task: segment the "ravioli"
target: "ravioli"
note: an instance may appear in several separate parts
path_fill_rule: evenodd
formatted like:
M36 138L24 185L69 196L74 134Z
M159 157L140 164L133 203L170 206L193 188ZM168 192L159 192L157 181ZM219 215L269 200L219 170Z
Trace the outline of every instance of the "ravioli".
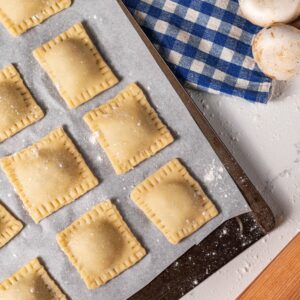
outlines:
M66 31L42 46L34 50L33 54L43 68L49 75L62 98L65 100L69 108L75 108L91 99L100 93L110 88L119 82L117 78L104 60L89 37L81 23L78 23Z
M178 159L174 159L160 169L137 186L131 193L131 198L146 215L166 237L170 243L175 244L179 243L182 239L190 235L213 218L218 215L218 211L213 203L206 195L198 183L188 172Z
M98 181L86 164L83 158L71 140L61 127L53 131L36 143L10 156L1 159L0 164L16 191L33 220L37 223L54 212L78 198L93 188L98 185Z
M63 10L71 5L71 0L16 0L0 0L0 20L9 32L14 36L18 36L47 19L51 16Z
M44 113L35 101L30 92L25 85L19 73L13 65L9 65L0 71L0 116L1 114L0 123L0 143L32 124L38 121L44 117Z
M5 300L67 300L66 296L65 296L48 274L45 269L40 263L38 259L34 259L28 263L15 273L0 283L0 300Z
M110 201L106 201L97 205L57 235L58 244L68 257L71 262L79 272L87 287L91 289L99 287L115 277L119 274L135 264L145 256L146 252L134 236L122 218L116 207Z
M97 137L100 144L106 153L117 175L125 173L132 169L141 162L152 156L173 142L174 139L167 127L163 124L158 115L148 102L142 90L135 84L131 84L119 93L116 97L97 108L87 113L83 118L91 130Z
M13 238L21 231L23 227L22 223L13 216L4 206L0 204L0 248L4 246L6 244Z

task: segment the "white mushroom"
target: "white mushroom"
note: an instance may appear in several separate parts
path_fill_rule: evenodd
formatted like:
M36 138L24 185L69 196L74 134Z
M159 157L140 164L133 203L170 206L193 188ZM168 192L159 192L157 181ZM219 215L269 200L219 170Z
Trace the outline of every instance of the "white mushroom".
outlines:
M300 74L300 30L290 25L278 24L268 28L266 28L260 31L255 38L252 45L252 49L255 61L263 72L268 76L274 79L281 80L285 80L289 79L297 74Z
M300 0L239 0L241 10L244 17L254 24L264 27L267 27L273 24L278 23L289 23L295 20L300 14Z

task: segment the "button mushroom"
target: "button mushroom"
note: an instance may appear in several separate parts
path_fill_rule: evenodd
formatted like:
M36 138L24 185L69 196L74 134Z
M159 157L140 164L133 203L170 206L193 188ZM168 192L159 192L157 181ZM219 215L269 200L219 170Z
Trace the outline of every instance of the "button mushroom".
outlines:
M295 20L300 14L300 0L239 0L241 10L244 17L254 24L264 27L267 27L273 24L278 23L289 23Z
M300 73L300 30L290 25L278 24L269 28L265 28L258 33L253 42L252 47L254 58L261 70L268 76L274 79L281 80L287 80Z

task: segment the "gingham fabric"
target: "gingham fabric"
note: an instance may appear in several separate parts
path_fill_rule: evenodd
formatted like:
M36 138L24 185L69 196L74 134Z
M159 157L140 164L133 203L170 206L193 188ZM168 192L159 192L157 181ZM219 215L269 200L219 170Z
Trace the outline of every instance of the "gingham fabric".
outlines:
M172 70L181 81L199 89L214 93L220 93L240 97L253 102L266 103L270 97L271 91L271 80L260 71L253 60L251 48L251 42L254 36L260 29L244 19L239 10L238 0L123 0L150 39L167 62Z

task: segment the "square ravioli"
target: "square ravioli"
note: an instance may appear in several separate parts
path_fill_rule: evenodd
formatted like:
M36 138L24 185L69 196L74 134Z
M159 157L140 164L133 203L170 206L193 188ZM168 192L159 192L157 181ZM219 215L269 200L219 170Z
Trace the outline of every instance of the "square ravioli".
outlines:
M135 84L131 84L123 90L113 99L86 114L84 119L106 153L111 163L117 174L122 174L132 169L141 162L150 157L173 142L174 140L168 128L164 125L155 111L148 102L142 90Z
M160 169L137 186L131 193L131 198L147 216L158 228L166 237L171 244L176 244L181 240L194 232L207 222L216 216L218 212L215 206L205 194L199 184L188 172L185 167L181 164L179 160L175 159L165 165Z
M20 131L26 127L43 118L44 114L40 107L36 103L17 71L13 65L9 65L0 71L0 113L1 117L0 120L0 143Z
M36 0L32 1L16 0L0 0L0 20L10 33L14 36L18 36L20 35L29 29L41 23L48 18L71 5L71 0Z
M79 197L98 185L98 181L94 176L86 164L83 158L71 140L61 127L53 131L36 143L10 156L1 159L0 164L17 193L23 202L25 207L34 221L37 223L41 220Z
M99 204L78 219L68 227L57 235L57 239L58 243L80 274L86 285L90 289L96 288L101 286L135 264L145 256L146 252L134 236L130 230L115 206L109 200Z
M15 217L10 214L4 206L0 204L0 248L2 247L7 243L21 231L23 227L22 223L15 218Z
M91 99L100 93L110 88L119 82L117 78L104 60L89 37L81 23L78 23L52 40L33 51L33 55L48 74L62 97L70 108L75 108Z
M34 259L28 263L15 273L0 283L0 299L3 300L67 300L67 298L58 287L48 274L44 268L40 263L38 259Z

